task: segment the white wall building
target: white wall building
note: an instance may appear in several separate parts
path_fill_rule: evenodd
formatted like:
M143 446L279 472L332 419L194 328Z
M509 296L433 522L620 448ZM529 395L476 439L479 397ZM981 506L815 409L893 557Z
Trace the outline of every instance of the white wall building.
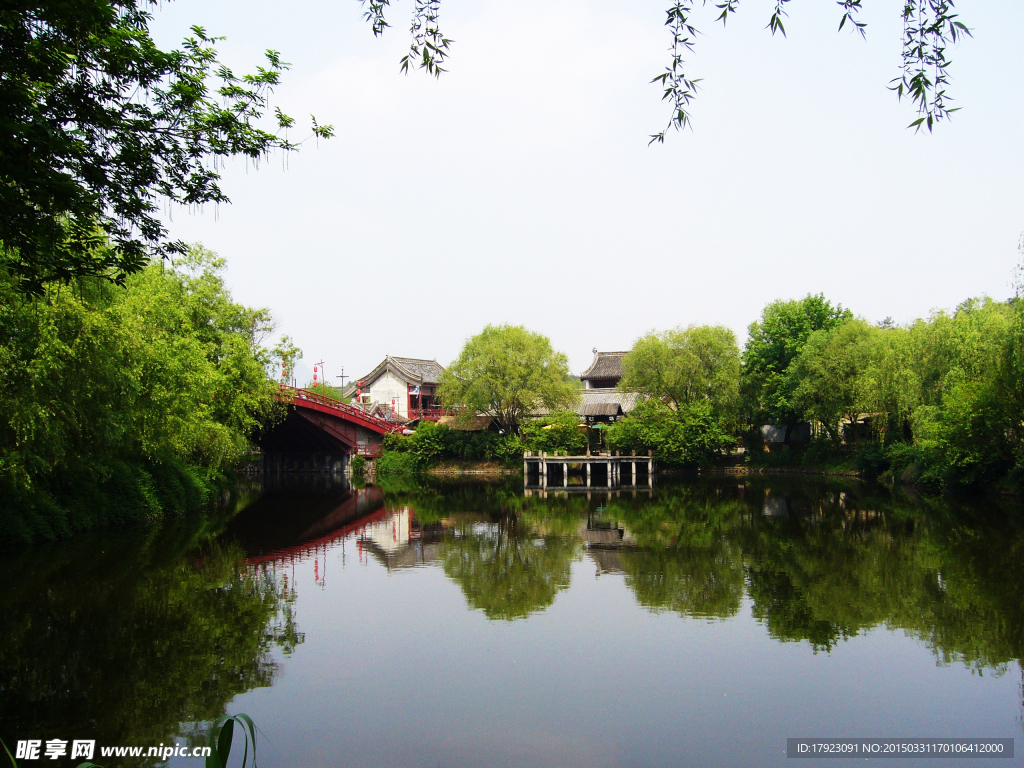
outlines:
M421 419L437 420L441 415L440 404L436 397L436 389L444 369L434 360L386 356L384 360L372 371L349 385L345 392L346 396L365 406L376 406L403 419Z

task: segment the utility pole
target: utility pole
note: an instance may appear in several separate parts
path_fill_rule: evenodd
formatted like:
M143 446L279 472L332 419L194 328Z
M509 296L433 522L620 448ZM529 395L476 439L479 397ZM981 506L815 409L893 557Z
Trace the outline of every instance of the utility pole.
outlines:
M342 374L335 377L341 379L341 387L343 390L344 386L344 379L350 377L347 377L344 373L344 369L342 366Z
M324 388L322 394L326 395L326 376L324 370L324 361L322 360L316 363L314 369L314 389L315 391L316 379L316 366L319 366L320 372L323 376L323 386Z

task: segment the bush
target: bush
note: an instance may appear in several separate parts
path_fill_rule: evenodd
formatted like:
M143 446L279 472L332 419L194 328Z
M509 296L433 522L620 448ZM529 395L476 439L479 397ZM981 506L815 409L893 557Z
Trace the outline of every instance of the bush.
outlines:
M411 457L399 464L385 463L386 467L402 467L399 471L424 471L444 460L479 461L499 461L507 465L521 461L523 450L522 440L513 435L501 435L491 432L469 432L451 429L433 422L422 422L411 436L386 435L384 441L385 454L407 455Z
M526 450L551 452L564 451L572 455L582 455L587 451L588 439L586 431L580 428L579 416L572 412L553 414L521 424L522 440Z
M1017 463L1010 471L1008 474L1008 478L1011 484L1018 489L1024 490L1024 463Z
M890 468L890 461L885 449L881 444L872 444L859 452L856 456L856 463L858 470L868 475L876 476L882 474Z
M362 477L365 473L365 471L367 462L364 456L357 455L352 457L350 464L351 472L354 477Z
M378 478L394 475L408 474L417 472L423 469L419 464L415 455L407 452L385 451L381 457L376 460L375 473Z
M675 410L659 400L653 398L639 404L628 418L614 425L607 431L608 446L615 450L652 451L659 462L668 465L688 467L705 466L736 444L736 440L726 429L723 419L714 415L710 404L704 402L685 405Z

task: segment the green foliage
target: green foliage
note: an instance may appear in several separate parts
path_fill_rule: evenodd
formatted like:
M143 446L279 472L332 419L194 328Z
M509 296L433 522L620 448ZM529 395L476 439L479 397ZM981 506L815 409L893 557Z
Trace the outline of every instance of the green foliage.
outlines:
M290 336L283 335L276 345L270 350L270 363L269 378L276 380L283 384L290 384L294 376L296 362L302 358L302 350L295 345Z
M100 281L83 281L80 292L52 289L44 299L22 300L11 280L0 282L0 323L5 331L0 343L0 484L5 489L0 538L51 538L93 526L147 519L198 505L220 479L249 455L249 436L278 412L266 374L267 356L259 344L272 328L267 310L253 310L232 302L219 274L223 261L195 246L170 270L157 263L128 278L126 291Z
M230 756L233 740L234 729L236 724L241 727L244 743L244 750L240 768L248 768L250 753L252 758L252 767L256 767L257 735L256 726L250 717L243 713L233 715L226 715L219 718L215 721L210 731L209 742L210 753L206 759L206 768L226 768Z
M947 119L958 109L947 105L950 61L945 55L946 45L956 45L962 38L972 36L969 28L960 21L952 0L905 0L901 5L903 27L902 74L889 88L901 99L906 95L916 106L918 117L908 125L918 131L924 126L930 133L937 123ZM665 11L664 24L671 38L668 64L650 81L662 90L662 100L669 105L669 119L664 129L650 136L650 143L663 143L669 129L679 130L691 126L690 104L696 96L700 79L688 74L687 59L700 35L693 17L695 3L691 0L672 0ZM439 28L440 0L422 0L414 5L409 52L402 57L399 68L407 74L412 64L436 77L446 70L441 65L446 62L452 41L444 37ZM846 28L866 38L867 23L861 20L862 0L837 0L840 11L839 32ZM374 35L381 35L388 26L385 15L391 0L362 0L367 9L363 17L370 23ZM774 35L780 33L785 37L785 0L777 0L766 27ZM738 10L739 0L721 0L715 3L716 19L724 24Z
M744 359L745 388L756 416L818 423L834 446L857 437L858 430L848 428L866 413L872 424L871 432L859 431L869 441L858 448L853 461L861 470L873 474L887 472L893 479L945 487L982 487L999 481L1024 459L1024 367L1020 350L1024 347L1024 306L1019 299L1003 303L984 298L964 301L953 313L937 312L906 327L871 326L860 320L844 319L841 312L817 312L833 325L805 333L816 320L793 302L768 306L763 324L754 324ZM750 456L759 463L810 464L810 449L802 453L775 450L767 457ZM810 297L821 311L827 306ZM792 318L808 320L801 325Z
M755 423L793 424L800 420L800 414L791 402L792 392L796 382L792 376L787 375L789 366L800 353L811 334L817 331L829 331L852 319L852 313L839 306L834 307L821 295L809 295L800 300L775 301L763 309L761 319L748 326L749 337L742 355L742 383L751 420Z
M829 329L816 330L808 336L804 345L787 368L784 388L791 393L789 397L790 406L805 420L820 422L832 441L839 442L842 437L840 425L844 418L850 423L855 423L862 412L870 410L871 395L867 390L867 373L878 347L875 337L882 332L863 321L854 319Z
M614 450L645 452L651 450L659 463L671 466L692 467L708 465L724 452L736 444L722 417L716 416L710 402L699 402L682 405L676 410L659 400L653 398L637 405L629 418L616 423L608 430L606 439L609 447Z
M390 434L384 437L385 454L377 464L377 475L424 471L443 460L470 461L497 461L507 464L521 461L523 450L523 443L516 435L502 435L489 431L470 432L454 429L429 421L423 421L417 427L413 434L408 436Z
M288 583L278 574L248 566L241 548L214 539L225 518L206 514L179 518L151 527L89 533L43 551L36 547L8 554L0 561L0 576L5 584L0 603L4 615L23 617L0 626L0 679L5 703L0 732L5 741L24 733L69 731L87 733L101 744L151 744L183 742L205 747L210 726L223 716L232 699L248 691L271 685L278 674L281 654L288 655L304 640L297 627ZM151 767L153 758L135 758L117 764ZM236 737L234 766L243 750Z
M553 351L548 338L519 326L488 326L482 332L467 341L458 359L445 370L438 391L444 406L469 418L478 413L490 416L505 432L518 433L523 418L541 406L553 411L569 406L578 395L579 382L570 374L566 355Z
M571 455L583 455L588 449L587 431L581 428L579 417L573 412L564 412L526 421L521 426L522 438L526 450L551 452L558 451L567 452Z
M635 342L633 349L623 358L624 375L619 386L624 390L641 392L653 397L665 399L677 407L707 401L717 415L732 414L737 403L739 392L740 356L735 336L731 330L720 326L692 326L685 329L677 329L658 334L653 332Z
M230 202L219 186L218 159L237 155L258 161L274 150L293 151L299 145L256 126L270 110L268 98L287 65L275 51L266 51L267 64L254 74L239 77L217 61L216 39L197 26L179 51L158 50L149 34L150 4L133 0L84 0L80 2L8 5L0 14L0 103L4 104L4 134L7 145L0 158L0 264L18 280L8 289L42 296L47 282L67 283L83 276L107 277L123 284L125 276L142 271L153 256L185 253L184 243L166 243L167 231L161 213L167 204L195 205ZM295 121L275 108L277 127L283 134ZM326 138L334 131L328 126L318 126L313 119L313 134ZM209 81L220 81L212 94Z
M415 454L395 451L385 451L380 457L375 460L375 475L380 478L395 475L409 474L425 470Z
M351 470L353 477L362 477L365 473L367 461L362 455L356 455L352 457L350 464Z

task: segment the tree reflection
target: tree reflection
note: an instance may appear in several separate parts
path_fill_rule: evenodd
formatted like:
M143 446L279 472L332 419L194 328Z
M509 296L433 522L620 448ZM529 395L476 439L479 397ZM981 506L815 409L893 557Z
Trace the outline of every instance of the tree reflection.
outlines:
M725 618L735 615L740 608L744 587L744 569L740 550L728 534L742 525L744 506L735 499L724 497L714 489L698 483L674 488L653 498L616 498L609 501L604 515L629 531L633 546L619 553L619 562L627 584L640 604L655 611L673 611L685 616L712 618Z
M157 745L179 735L179 724L211 721L224 713L227 702L242 692L271 684L277 669L270 653L277 646L288 652L303 641L281 583L272 573L247 569L240 552L211 542L196 547L195 528L181 521L173 531L87 535L67 543L28 550L0 561L0 577L5 585L0 607L6 619L0 630L0 734L7 743L30 737L97 739L98 744ZM148 765L159 761L140 758L135 764Z
M572 561L579 559L580 541L554 536L538 537L513 515L507 515L490 524L463 522L445 538L440 551L441 564L446 575L460 586L471 608L482 610L489 619L512 620L526 617L551 605L558 593L569 585Z
M940 663L956 662L997 671L1024 654L1024 524L1015 509L990 502L953 502L947 499L920 500L871 484L847 481L749 477L741 479L702 479L660 484L653 495L610 494L529 496L508 484L434 485L405 490L402 499L441 533L441 560L446 574L461 586L471 606L496 619L516 619L546 608L568 583L571 563L587 547L601 571L619 572L639 604L653 611L671 611L687 617L724 618L738 614L746 592L754 616L776 640L806 642L816 651L828 652L839 642L879 626L906 631L932 648Z
M673 611L685 616L712 618L725 618L735 615L739 610L743 594L744 576L741 562L730 549L728 544L708 549L687 548L681 549L639 549L623 551L619 556L626 583L640 604L656 611Z

